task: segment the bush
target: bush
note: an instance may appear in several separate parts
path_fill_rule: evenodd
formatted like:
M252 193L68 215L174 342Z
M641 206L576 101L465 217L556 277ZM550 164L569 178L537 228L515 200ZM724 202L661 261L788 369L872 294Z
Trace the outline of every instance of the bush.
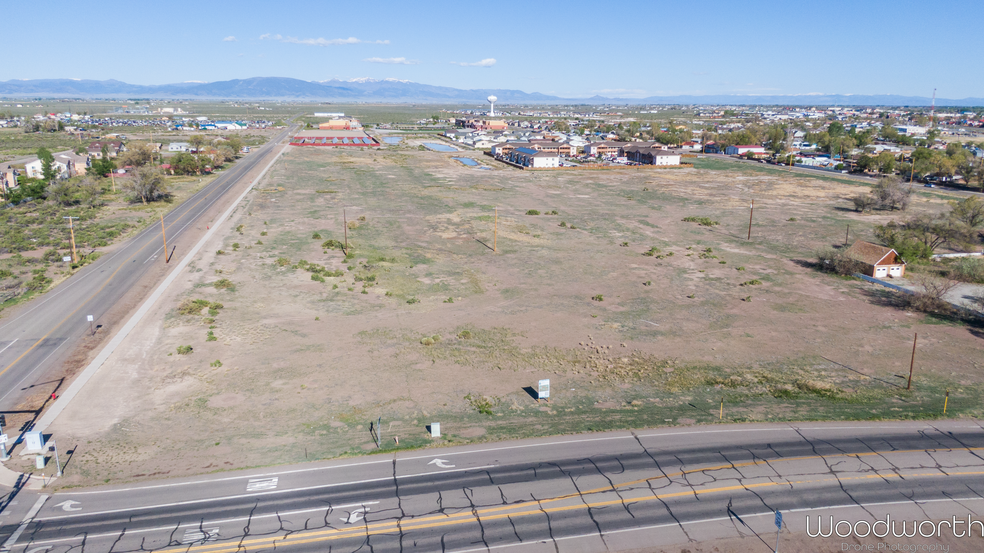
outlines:
M177 353L180 355L185 355L190 354L194 351L193 350L192 346L188 345L177 346Z
M420 300L415 297L411 297L405 302L408 304L412 304L419 303Z
M593 301L602 302L603 300L603 295L601 294L597 294L599 295L592 296L591 298Z
M445 299L443 303L454 303L454 298L452 297L447 297L449 298Z
M197 299L196 300L186 299L178 306L177 311L179 315L199 315L204 308L209 306L209 302L207 300Z
M458 338L463 339L471 339L472 337L472 333L468 330L464 330L458 334Z
M551 211L546 214L548 215L559 215L558 211L554 210L551 210Z
M311 280L324 283L325 281L324 277L317 273L312 273L311 276Z
M701 226L706 226L710 227L719 225L719 222L712 220L708 217L704 217L688 216L683 219L684 222L693 222L697 223Z
M487 415L494 415L494 409L499 405L501 401L499 397L473 396L469 394L463 397L479 413Z
M341 241L330 239L322 243L321 248L327 250L344 250L344 245Z
M233 282L228 279L224 278L214 282L213 285L216 289L222 290L235 291L235 286Z
M651 257L661 252L661 250L654 246L647 251L643 253L644 256L648 256Z
M828 248L824 248L816 252L817 262L817 268L822 271L836 274L846 276L864 272L866 268L865 264L848 256L844 252Z
M318 232L314 232L312 235L312 239L318 240L322 238L322 237Z
M222 362L218 359L211 363L210 362L210 366L214 368L218 368L223 366Z
M950 266L947 272L947 276L951 279L963 282L984 284L984 259L978 258L964 257L957 260L954 264Z
M761 281L757 279L753 279L753 280L746 281L740 284L740 286L746 286L761 285L762 283Z
M275 262L276 265L280 267L285 267L291 265L291 260L287 257L279 257Z
M534 209L531 209L526 212L526 215L537 216L535 215L540 215L540 213L538 210Z
M212 330L207 331L206 343L207 342L217 341L217 338Z

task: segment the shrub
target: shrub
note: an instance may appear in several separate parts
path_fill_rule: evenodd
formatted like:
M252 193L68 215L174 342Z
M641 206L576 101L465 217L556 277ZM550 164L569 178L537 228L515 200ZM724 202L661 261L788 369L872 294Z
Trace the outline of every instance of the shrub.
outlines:
M268 235L267 231L262 231L260 234L260 236L266 236Z
M559 224L559 226L563 228L567 228L567 226L566 222L562 221Z
M487 415L494 415L494 409L499 405L501 401L499 397L473 396L469 394L463 397L479 413Z
M209 306L209 302L207 300L197 299L196 300L186 299L178 306L177 311L179 315L199 315L204 308Z
M661 252L661 250L654 246L647 251L643 253L644 256L648 256L651 257Z
M643 283L644 286L650 286L652 285L652 281L650 280Z
M344 245L341 241L330 239L322 243L321 247L326 250L344 250Z
M324 277L317 273L312 273L311 276L311 280L324 283L325 281Z
M411 297L405 302L408 304L412 304L419 303L420 300L415 297Z
M472 333L468 330L464 330L458 334L458 338L463 339L471 339L472 337Z
M232 245L232 249L237 252L240 246L240 245L238 242L234 242Z
M596 295L591 297L591 298L593 301L602 302L603 300L603 296L602 294L598 294Z
M280 267L285 267L291 265L290 259L287 257L279 257L275 262L276 265Z
M318 240L322 238L322 237L318 232L314 232L312 235L312 239Z
M223 366L222 362L218 359L211 363L210 362L210 366L214 368L218 368L222 366Z
M0 269L0 280L7 278L11 278L13 276L13 272L9 270L5 269Z
M746 281L740 284L740 286L746 286L761 285L762 283L761 281L757 279L753 279L753 280Z
M216 255L224 255L226 253L225 251L220 249L216 251Z
M554 210L551 210L551 211L546 214L548 215L559 215L558 211Z
M263 245L263 242L261 240L257 240L256 245Z
M964 257L966 258L959 258L954 264L950 266L947 275L951 279L963 282L984 284L984 259L978 258Z
M214 282L213 285L216 289L222 290L235 291L235 286L233 282L228 279L224 278Z
M181 355L185 355L190 354L194 351L193 350L192 346L188 345L181 345L183 346L178 346L176 349L178 354Z
M538 210L534 209L531 209L526 212L526 215L537 216L535 215L540 215L540 213Z
M454 303L454 298L452 297L447 297L449 298L445 299L443 303Z
M740 267L736 267L736 271L745 271L745 267L743 266L738 266Z
M420 343L425 346L430 346L434 344L434 342L430 337L426 337L422 339L421 339Z
M212 330L207 331L206 343L207 342L217 341L217 338Z
M240 234L243 234L244 226L245 225L241 224L237 226L235 230Z
M701 226L706 226L710 227L719 225L719 222L709 219L711 218L706 217L688 216L683 219L684 222L692 222L697 223Z

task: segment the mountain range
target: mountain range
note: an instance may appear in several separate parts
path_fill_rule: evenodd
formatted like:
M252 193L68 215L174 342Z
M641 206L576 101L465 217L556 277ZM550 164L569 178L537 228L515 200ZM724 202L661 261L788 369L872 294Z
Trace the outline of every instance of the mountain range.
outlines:
M207 99L286 100L354 102L431 103L465 104L470 103L485 103L487 96L494 95L503 104L582 104L593 105L616 104L726 105L909 106L929 106L932 99L925 97L890 95L852 95L830 94L780 95L690 95L654 96L643 98L617 98L598 96L587 98L568 98L508 89L462 89L430 85L395 79L374 79L332 80L316 82L282 77L256 77L213 82L191 82L157 85L134 85L115 80L47 79L0 81L0 96L11 98L39 97L76 98L139 98L200 100ZM936 106L984 106L984 98L945 99L937 97Z

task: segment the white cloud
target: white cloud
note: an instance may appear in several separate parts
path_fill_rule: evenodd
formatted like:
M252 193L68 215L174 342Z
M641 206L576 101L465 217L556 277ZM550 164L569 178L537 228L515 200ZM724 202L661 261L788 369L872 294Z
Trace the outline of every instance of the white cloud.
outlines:
M231 35L222 39L223 42L236 42L237 40L235 36L231 36Z
M477 62L451 62L451 64L462 66L487 67L491 67L496 64L496 60L493 58L488 58Z
M275 40L288 43L318 46L346 45L351 44L390 44L389 40L363 40L355 37L330 39L320 38L308 38L304 39L290 36L285 37L279 34L273 34L267 33L260 36L260 40Z
M420 63L418 60L409 60L404 57L385 58L375 57L363 59L363 61L372 63L391 64L416 65Z
M643 97L647 94L645 90L637 89L630 89L617 88L613 89L603 89L590 91L596 95L609 96L615 96L633 98Z

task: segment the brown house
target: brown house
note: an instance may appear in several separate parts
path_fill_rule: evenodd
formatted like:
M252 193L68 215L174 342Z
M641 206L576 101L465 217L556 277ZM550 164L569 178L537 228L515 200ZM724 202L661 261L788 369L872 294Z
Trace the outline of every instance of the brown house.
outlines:
M864 264L866 275L876 278L897 277L904 277L906 263L898 255L894 249L858 240L845 251L846 255Z

